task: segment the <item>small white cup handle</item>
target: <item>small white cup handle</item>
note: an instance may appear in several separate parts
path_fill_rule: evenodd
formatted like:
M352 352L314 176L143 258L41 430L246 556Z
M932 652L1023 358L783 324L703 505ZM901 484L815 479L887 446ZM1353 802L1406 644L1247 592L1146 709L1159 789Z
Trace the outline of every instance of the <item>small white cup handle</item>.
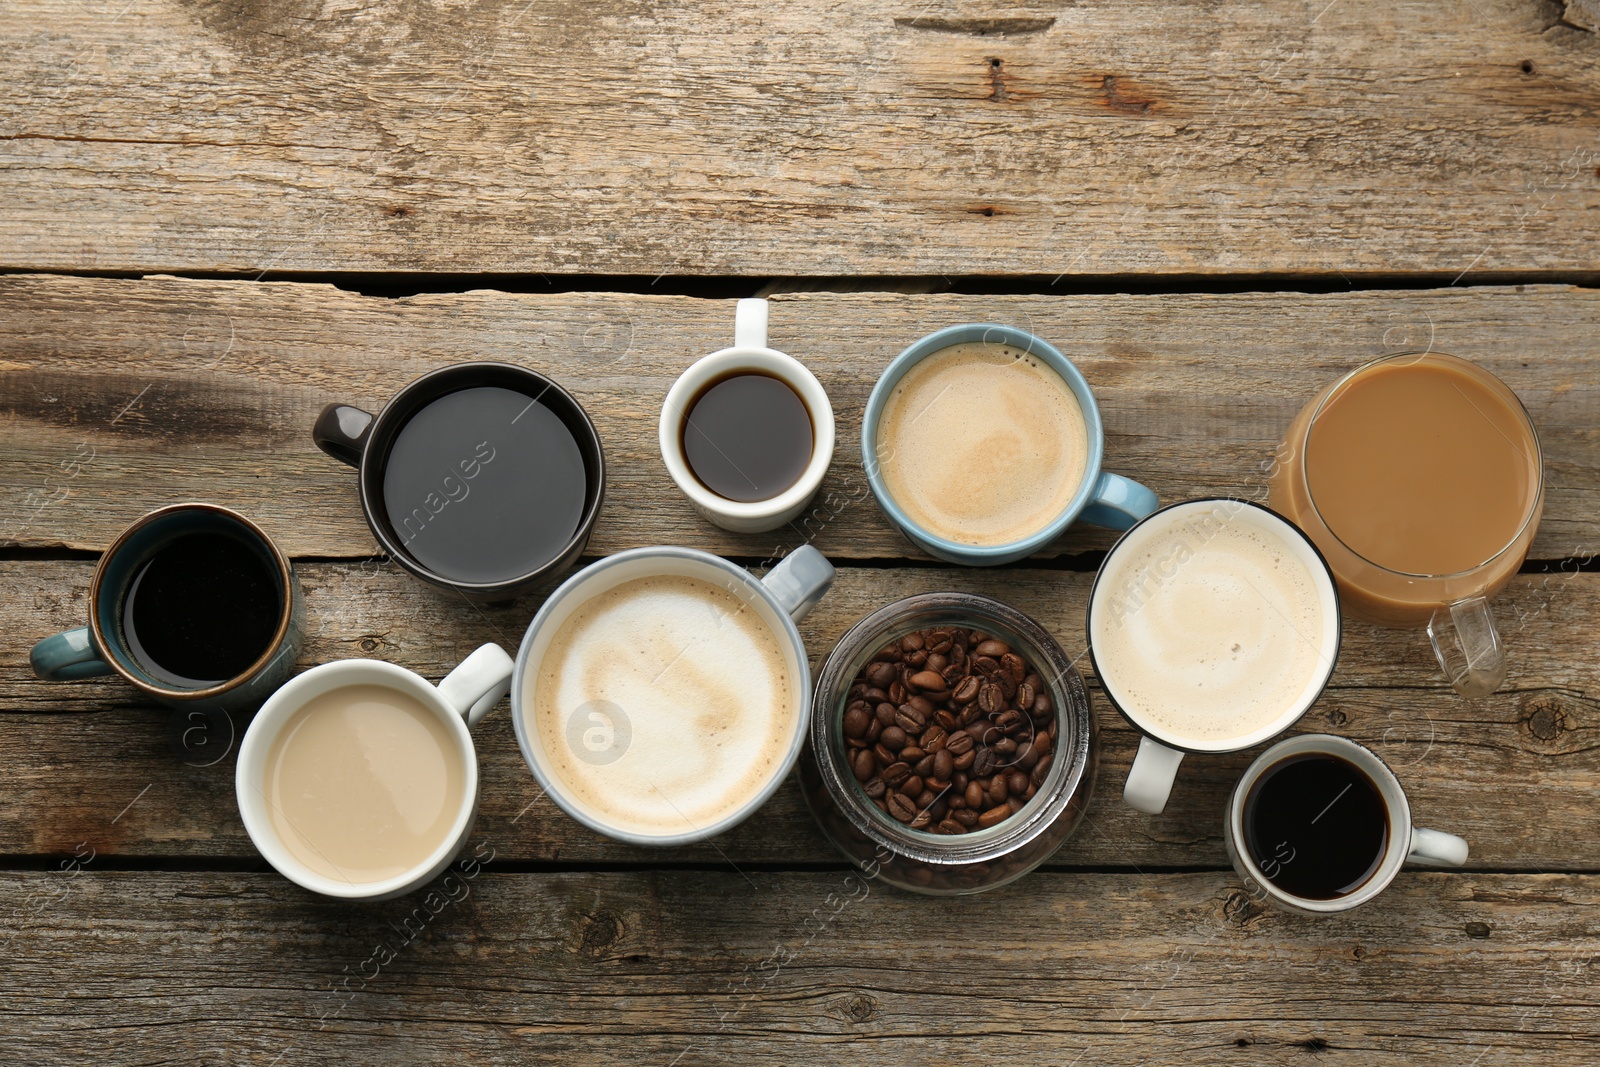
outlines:
M1430 866L1462 866L1468 858L1469 846L1467 841L1456 835L1419 827L1413 827L1408 862Z
M832 585L836 570L815 546L803 545L791 552L761 579L763 583L793 620L798 623L816 606Z
M747 298L738 300L736 307L735 332L734 343L736 347L766 348L768 332L768 303L765 299L755 298Z
M1164 810L1184 753L1164 745L1146 736L1141 738L1139 749L1128 776L1124 790L1124 800L1137 810L1149 814L1159 814Z
M509 692L514 671L514 661L499 645L488 643L478 648L437 684L437 688L447 704L464 717L469 728L475 726L494 705Z

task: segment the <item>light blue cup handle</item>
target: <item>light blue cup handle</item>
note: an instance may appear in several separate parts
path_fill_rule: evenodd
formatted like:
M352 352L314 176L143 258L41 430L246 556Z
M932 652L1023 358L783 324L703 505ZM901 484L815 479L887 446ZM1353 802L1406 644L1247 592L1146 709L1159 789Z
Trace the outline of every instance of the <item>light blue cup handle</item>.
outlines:
M1101 472L1096 483L1094 494L1079 514L1079 518L1095 525L1115 530L1126 530L1155 511L1159 505L1156 493L1137 482L1111 472Z
M36 675L43 680L56 681L70 681L114 674L113 668L101 658L91 639L87 626L65 631L39 641L31 650L30 663Z

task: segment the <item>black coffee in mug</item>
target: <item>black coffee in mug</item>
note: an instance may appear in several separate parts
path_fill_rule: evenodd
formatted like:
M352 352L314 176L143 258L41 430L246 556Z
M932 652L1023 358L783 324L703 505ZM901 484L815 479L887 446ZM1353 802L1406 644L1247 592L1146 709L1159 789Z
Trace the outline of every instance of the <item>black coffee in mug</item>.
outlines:
M125 595L120 614L126 648L140 667L162 684L187 689L208 688L242 675L271 647L284 611L276 566L257 547L227 533L208 531L180 535L157 549L135 574Z
M495 583L517 578L554 560L572 541L585 514L586 464L576 439L561 418L537 397L499 386L478 386L444 394L416 411L398 431L386 457L382 498L390 525L406 552L432 571L458 582Z
M1390 833L1387 809L1376 784L1356 765L1336 756L1318 753L1291 756L1268 768L1255 783L1245 801L1243 819L1245 843L1252 860L1275 886L1293 895L1313 900L1333 900L1355 891L1375 873L1386 852Z
M692 473L707 489L731 501L759 502L781 495L798 481L811 463L814 445L812 418L804 401L788 384L775 377L757 372L741 371L709 382L689 403L682 430L682 451Z

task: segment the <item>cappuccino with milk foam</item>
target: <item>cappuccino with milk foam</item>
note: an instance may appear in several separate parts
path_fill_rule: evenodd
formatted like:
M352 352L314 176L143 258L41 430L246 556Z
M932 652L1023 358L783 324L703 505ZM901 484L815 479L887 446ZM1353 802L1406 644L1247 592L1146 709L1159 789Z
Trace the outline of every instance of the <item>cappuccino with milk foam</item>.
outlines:
M566 796L609 828L649 837L690 833L735 814L757 795L781 768L798 720L799 679L780 639L755 605L722 585L695 576L668 574L630 579L582 603L561 624L538 663L530 726Z

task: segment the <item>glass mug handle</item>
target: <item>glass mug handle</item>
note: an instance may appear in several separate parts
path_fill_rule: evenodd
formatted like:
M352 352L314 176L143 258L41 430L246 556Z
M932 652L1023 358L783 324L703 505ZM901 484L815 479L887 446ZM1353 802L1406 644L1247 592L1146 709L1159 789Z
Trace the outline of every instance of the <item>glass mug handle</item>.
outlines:
M1126 802L1138 811L1154 815L1163 813L1184 754L1146 736L1141 738L1138 752L1129 772L1123 795Z
M1427 631L1437 660L1454 689L1462 696L1472 698L1488 696L1497 690L1504 680L1507 668L1504 647L1497 630L1488 599L1480 595L1457 601L1435 612L1428 624Z

